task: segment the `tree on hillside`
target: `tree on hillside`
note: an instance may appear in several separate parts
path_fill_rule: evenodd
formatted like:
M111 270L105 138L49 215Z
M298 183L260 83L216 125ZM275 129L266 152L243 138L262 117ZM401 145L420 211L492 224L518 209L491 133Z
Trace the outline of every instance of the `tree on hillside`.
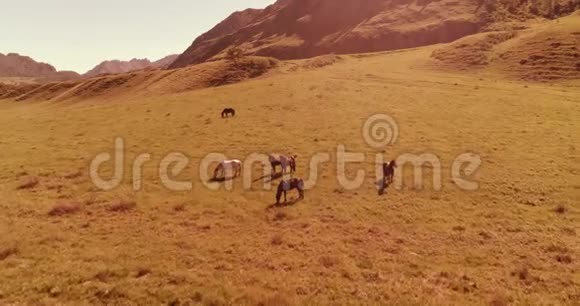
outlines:
M232 47L227 51L226 58L227 60L232 62L236 65L238 65L239 61L243 58L244 54L243 50L241 48L237 47Z

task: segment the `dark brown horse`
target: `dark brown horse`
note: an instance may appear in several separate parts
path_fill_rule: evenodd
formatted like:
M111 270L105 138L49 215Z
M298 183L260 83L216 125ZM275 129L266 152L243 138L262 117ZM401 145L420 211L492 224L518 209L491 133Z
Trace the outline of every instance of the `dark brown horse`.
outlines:
M393 182L395 171L397 167L396 161L394 160L389 163L384 163L383 166L384 185L389 185Z
M304 181L301 179L296 178L292 178L292 179L285 181L286 180L281 181L279 185L278 185L276 197L276 205L279 205L282 194L284 195L284 201L286 204L287 200L287 192L292 190L297 189L299 194L299 199L304 199Z
M222 118L226 118L230 116L235 117L236 113L235 109L231 108L226 108L222 111L221 116Z

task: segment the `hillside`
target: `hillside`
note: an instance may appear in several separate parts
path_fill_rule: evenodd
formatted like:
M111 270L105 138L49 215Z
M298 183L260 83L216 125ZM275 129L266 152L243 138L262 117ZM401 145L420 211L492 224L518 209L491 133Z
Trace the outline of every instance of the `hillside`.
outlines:
M163 58L158 60L151 63L151 67L153 68L160 69L165 69L169 67L177 58L180 55L176 54L173 54L175 55L169 55Z
M87 72L82 76L86 77L92 77L104 75L109 74L118 74L141 70L149 68L160 69L164 69L168 67L177 57L177 55L169 55L159 60L152 62L148 59L134 59L127 61L115 60L111 60L105 61L99 64L92 69Z
M0 100L0 305L9 305L375 305L577 305L580 283L580 206L580 165L578 140L580 131L580 83L578 79L543 83L507 78L492 57L501 50L493 48L491 64L468 70L440 68L432 53L453 44L367 54L335 55L278 63L278 67L258 78L221 87L206 87L247 74L251 67L270 65L270 60L250 58L236 69L222 60L168 71L145 71L91 79L62 93L76 94L77 99L33 103L34 98L20 102ZM296 177L315 181L301 202L291 190L288 206L272 206L280 178L270 178L270 168L246 159L256 153L263 154L275 152L298 154ZM221 182L216 190L207 188L202 159L216 153L244 161L251 188L244 188L243 178L233 179L231 191ZM394 185L380 196L376 186L377 153L389 160L410 154L431 154L437 161L416 168L424 175L418 178L412 164L400 164ZM373 114L387 114L395 120L399 133L398 141L384 151L369 145L363 134L363 125ZM107 158L103 153L112 154L98 171L103 179L113 178L114 169L124 169L120 187L102 192L91 180L89 169L92 160ZM530 28L532 32L504 41L519 46L545 41L553 32ZM362 162L347 163L343 170L339 162L339 145L364 157ZM481 158L481 166L473 174L468 165L455 163L464 152ZM365 175L361 186L353 190L342 187L339 174L353 181L363 170ZM466 180L477 183L475 190L467 191L456 185L456 170ZM166 179L192 184L190 191L174 191ZM219 115L226 106L237 109L236 118L222 119ZM114 146L116 138L124 141L124 150ZM522 56L542 51L531 46ZM46 94L61 87L55 86L35 93ZM182 156L174 165L165 156ZM500 43L495 47L508 50L512 47Z
M381 51L415 47L447 42L481 31L498 22L517 21L540 15L556 16L554 7L547 11L543 6L548 0L530 2L499 0L480 1L476 0L457 1L453 0L432 1L428 0L348 0L341 1L327 0L286 0L279 1L265 9L235 13L207 33L199 37L170 67L175 68L222 58L228 49L235 46L243 49L246 54L273 57L280 59L294 59L311 57L331 53L343 54ZM574 4L568 5L566 0L553 2L558 4L557 14L569 13L577 8Z
M554 20L537 20L519 23L517 29L493 31L471 35L448 44L428 46L422 48L431 52L430 56L422 59L416 63L431 71L458 73L475 73L501 80L519 80L536 82L571 81L580 79L580 70L578 66L580 38L580 12ZM270 58L246 57L238 66L231 62L220 60L169 70L145 68L139 71L101 76L79 80L60 82L56 80L34 85L22 80L3 85L0 78L0 99L15 99L19 101L40 101L49 100L56 101L101 98L113 99L120 96L156 94L169 94L235 83L267 74L281 74L292 73L329 66L347 59L373 55L355 54L342 56L329 55L317 57L304 61L288 61L280 63ZM150 64L148 60L140 61L150 66L164 66L174 58L169 57Z
M24 56L14 53L10 53L6 55L0 53L0 78L22 78L47 79L54 81L61 81L75 79L79 77L78 73L67 71L59 71L54 67L46 63L38 62L28 56Z
M508 77L524 80L549 82L559 80L580 79L580 12L576 13L550 22L534 23L517 31L497 31L470 36L435 50L431 56L435 61L438 68L447 69L455 69L463 71L494 71Z
M179 69L169 70L154 69L125 73L120 73L67 82L51 82L43 84L23 84L19 85L9 84L0 84L0 99L13 99L17 101L62 101L66 100L81 101L89 99L114 99L124 96L146 96L152 94L169 94L225 85L239 82L260 76L277 67L279 61L269 58L247 57L234 64L230 62L222 61L211 62Z

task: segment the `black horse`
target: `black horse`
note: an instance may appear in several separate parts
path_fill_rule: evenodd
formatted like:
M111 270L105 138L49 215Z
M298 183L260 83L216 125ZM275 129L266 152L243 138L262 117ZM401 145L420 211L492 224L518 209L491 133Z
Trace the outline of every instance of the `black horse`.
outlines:
M236 113L235 109L231 108L226 108L222 111L221 116L222 118L226 118L230 116L235 117Z
M389 163L385 163L382 165L383 169L383 178L378 181L377 182L378 191L379 195L383 195L388 187L391 185L394 179L395 170L397 166L396 162L394 160Z
M276 205L279 205L282 194L284 195L284 201L286 204L287 200L287 192L292 190L297 189L299 194L299 199L304 199L304 181L301 179L296 178L292 178L292 179L285 181L286 180L281 181L279 185L278 185L276 197Z
M390 184L392 183L394 178L395 170L397 167L396 161L394 160L387 164L388 163L384 163L383 166L383 173L385 185Z

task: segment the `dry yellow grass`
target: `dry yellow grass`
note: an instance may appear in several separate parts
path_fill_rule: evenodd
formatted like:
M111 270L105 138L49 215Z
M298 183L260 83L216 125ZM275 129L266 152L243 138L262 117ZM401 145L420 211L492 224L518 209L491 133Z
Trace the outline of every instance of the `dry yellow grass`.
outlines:
M429 69L433 47L409 51L344 57L341 61L321 68L295 71L281 69L277 74L238 84L171 95L142 97L123 96L106 102L96 99L73 103L19 103L2 100L0 108L0 304L248 304L274 305L295 304L477 304L576 304L579 299L579 181L580 84L575 81L559 84L518 83L487 73L452 74ZM374 150L365 143L360 132L366 117L376 113L388 113L400 124L400 141L385 153L389 159L403 153L434 153L441 158L444 169L443 191L412 190L412 169L405 169L405 188L378 197L374 177L369 177L362 188L352 192L341 189L336 181L336 164L324 164L317 187L306 192L306 200L285 208L267 208L275 201L273 192L261 191L257 181L253 190L244 191L238 178L233 191L206 190L198 176L199 161L206 153L219 152L238 159L253 153L294 152L299 155L298 176L308 176L307 158L318 152L334 152L340 143L350 151L368 153L368 162L348 167L349 176L359 168L374 174ZM87 171L90 160L100 152L111 152L115 136L125 138L127 150L127 174L122 186L110 192L98 191L90 182ZM178 193L165 190L157 175L157 166L165 153L183 152L192 159L187 171L179 177L194 182L194 191ZM467 150L481 154L484 163L476 176L481 185L477 192L460 191L450 180L449 169L454 158ZM154 157L145 165L144 190L132 193L129 160L146 151ZM218 115L226 105L239 111L235 119L221 120ZM66 206L68 213L51 216L49 212L63 203L80 203ZM19 190L20 183L31 177L39 179L35 185Z

